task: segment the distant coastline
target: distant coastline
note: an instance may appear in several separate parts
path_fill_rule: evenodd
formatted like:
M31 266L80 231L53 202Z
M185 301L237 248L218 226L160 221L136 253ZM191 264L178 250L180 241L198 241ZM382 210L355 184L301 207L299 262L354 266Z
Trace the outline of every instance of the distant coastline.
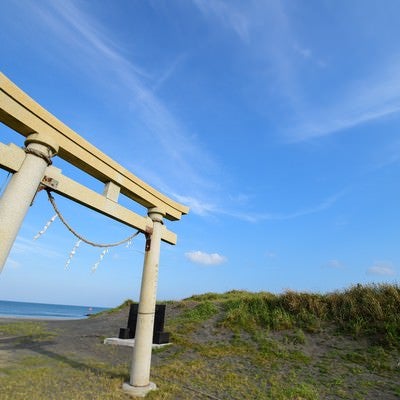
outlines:
M95 314L108 309L104 307L81 306L38 303L8 301L0 300L0 318L26 319L47 320L58 320L81 319L87 318L90 315Z

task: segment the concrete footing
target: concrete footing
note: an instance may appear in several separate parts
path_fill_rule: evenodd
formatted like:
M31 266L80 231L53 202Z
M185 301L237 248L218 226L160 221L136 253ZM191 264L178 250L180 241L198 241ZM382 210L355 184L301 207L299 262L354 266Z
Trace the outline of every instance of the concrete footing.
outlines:
M130 339L110 338L106 338L103 343L107 345L114 345L121 346L134 347L135 345L135 339ZM163 347L171 345L173 343L169 343L157 344L153 343L152 345L152 349L159 349Z
M157 389L156 383L150 382L149 385L141 387L135 386L133 386L128 383L124 383L122 387L123 391L131 396L136 397L145 397L149 392Z

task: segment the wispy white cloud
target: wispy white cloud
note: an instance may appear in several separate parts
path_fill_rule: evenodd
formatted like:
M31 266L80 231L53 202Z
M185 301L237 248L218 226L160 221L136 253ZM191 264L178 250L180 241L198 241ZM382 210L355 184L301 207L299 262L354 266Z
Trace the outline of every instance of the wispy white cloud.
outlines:
M227 261L226 257L223 256L217 253L207 253L200 251L193 251L185 253L185 257L190 261L194 263L206 265L219 265Z
M57 258L61 256L61 254L47 246L42 245L37 241L19 236L18 236L14 243L11 253L14 256L23 254L27 255L38 256L48 258Z
M289 141L297 142L325 136L337 133L368 123L379 120L400 112L400 75L399 71L400 61L399 57L393 57L386 60L376 61L372 64L369 71L362 74L356 79L348 79L344 77L341 81L342 89L335 90L335 94L331 96L331 101L321 107L319 101L313 98L303 99L300 110L297 114L300 118L291 122L294 127L287 132ZM314 56L308 49L298 46L296 51L306 58Z
M306 61L311 63L314 65L318 66L319 68L323 68L327 67L327 62L317 56L315 56L312 50L308 47L303 46L295 42L292 47L295 53L296 54Z
M282 214L267 214L261 215L261 219L272 220L283 220L292 219L308 215L317 213L328 209L334 205L339 198L343 196L344 191L341 192L330 197L326 199L319 204L312 207L306 208L296 211L292 213Z
M249 26L250 22L246 13L247 7L240 9L232 5L231 1L229 3L219 0L208 1L206 0L193 0L193 3L200 9L202 13L208 17L213 17L222 22L226 28L231 29L238 35L241 40L247 42L249 38Z
M228 207L223 209L216 196L205 194L216 192L210 189L218 184L208 177L220 170L211 155L203 149L197 136L187 131L179 119L156 94L157 89L173 74L183 57L179 56L164 73L153 79L149 73L136 65L125 57L123 48L112 40L112 35L71 2L51 2L54 12L49 12L39 6L34 8L48 25L65 41L70 42L86 56L85 61L92 69L112 71L113 80L110 85L119 85L119 90L126 90L140 115L140 117L166 155L163 159L163 177L155 176L154 170L142 175L153 176L151 183L158 181L158 187L165 188L167 193L173 193L166 181L184 183L185 190L180 189L181 195L174 196L180 201L187 203L194 213L205 216L213 213L228 215L252 222L259 220L282 220L291 219L325 210L335 202L337 198L331 198L314 207L289 213L253 213L230 211ZM274 46L269 42L268 52L286 84L288 97L292 96L295 104L298 104L296 73L288 52L293 52L293 35L291 31L290 22L281 3L262 5L258 2L254 2L243 10L237 3L219 1L209 2L194 0L194 3L205 16L224 21L224 26L230 29L246 44L255 45L252 41L252 33L257 32L266 24L260 24L260 7L267 7L271 14L270 21L275 21L272 28L279 33L280 40L285 46ZM290 132L291 140L298 141L328 134L366 119L366 114L356 112L347 119L344 111L337 105L337 111L321 112L319 116L312 107L297 124L295 130ZM302 58L315 56L309 48L297 43L297 53L303 53ZM369 118L377 118L375 108L371 107ZM333 123L330 116L338 114ZM385 90L395 95L388 86ZM352 96L348 95L350 105ZM360 99L366 99L361 94Z
M393 276L396 275L396 271L394 267L393 263L384 261L379 261L374 263L374 265L369 268L368 267L367 273L373 275L389 276Z
M265 254L267 258L271 258L273 259L277 258L277 254L275 252L268 250Z
M200 0L192 0L207 18L213 17L237 34L243 44L253 48L255 54L265 54L264 59L258 57L257 62L263 62L265 67L273 71L274 77L264 75L270 86L278 82L277 94L285 97L291 110L290 126L284 132L284 140L290 143L304 141L334 134L399 113L400 109L400 60L395 58L384 60L374 60L373 70L358 77L357 81L342 79L342 89L336 92L330 102L321 107L319 98L310 97L310 91L303 85L299 59L307 60L320 67L326 67L326 63L312 50L310 44L300 43L300 37L295 30L291 15L287 10L284 2L267 2L253 1L246 3L246 7L243 11L237 3L228 1L208 2ZM246 27L244 35L231 15L235 15L242 11L242 25Z
M337 228L343 227L349 224L349 223L346 217L343 216L339 216L335 219L334 224Z
M314 206L308 208L304 208L296 211L284 213L270 213L261 211L256 213L252 212L232 210L228 206L224 208L208 200L201 200L200 198L185 196L174 194L172 195L179 201L188 205L193 213L201 216L218 215L223 215L238 219L252 223L256 223L262 221L270 221L289 220L294 219L324 211L331 207L345 194L345 190L327 198L320 203Z
M83 57L74 57L83 61L81 67L95 72L93 76L98 76L104 85L118 86L118 91L128 93L129 101L134 104L133 108L152 135L152 140L156 141L155 152L161 148L163 153L161 157L154 157L154 161L162 160L162 175L140 166L134 170L142 172L140 176L167 193L173 195L177 188L173 192L169 182L184 182L184 188L178 188L182 194L175 194L176 199L188 205L193 213L203 216L214 214L226 214L246 220L254 220L254 217L238 213L222 211L218 198L222 189L215 190L219 185L211 176L217 175L220 169L209 153L204 151L196 135L186 130L179 119L157 95L157 91L174 72L183 61L185 56L179 55L162 74L153 79L151 74L124 56L124 49L117 43L112 40L112 35L82 10L76 6L74 2L51 2L49 7L35 7L32 11L38 13L46 24L54 30L61 40L67 42L74 51ZM195 1L202 13L224 19L226 26L231 29L244 41L249 40L248 20L249 16L241 10L221 1L211 2ZM286 219L281 215L264 215L261 219ZM112 81L101 79L104 75L113 77Z
M19 268L21 265L21 263L9 257L6 262L5 267L6 269L10 268L15 269Z
M154 162L163 159L163 180L183 181L194 187L201 188L212 186L213 182L206 178L208 171L218 170L210 154L203 149L196 135L186 129L180 120L155 93L174 72L185 56L178 56L167 69L156 76L135 64L131 59L125 56L125 49L112 39L112 32L108 32L103 26L77 6L75 2L49 2L44 6L36 5L32 8L32 12L40 16L45 24L53 30L60 40L68 44L75 59L79 61L79 67L89 74L92 79L97 79L101 85L106 85L108 90L117 90L118 96L124 95L133 106L134 118L138 117L151 134L154 150L162 155L154 158ZM197 169L197 165L202 165L202 172ZM103 79L107 77L113 79Z
M192 212L198 215L203 216L209 215L213 213L217 210L216 206L210 203L206 202L204 202L200 199L188 196L184 196L176 194L174 194L174 196L178 201L183 203L185 204L190 208L191 212Z
M198 0L192 0L210 21L214 20L219 26L222 22L224 27L232 32L241 39L240 43L247 48L246 57L250 58L253 65L266 72L257 76L257 87L259 91L262 86L271 91L277 96L284 98L288 101L291 107L298 107L301 102L302 95L300 89L301 85L297 75L296 67L299 59L304 59L305 55L314 60L308 47L300 43L293 33L290 19L281 1L249 1L245 3L219 0L218 7L214 7L214 2L210 2ZM241 15L241 24L238 25L237 20L231 16ZM296 49L292 44L296 42Z
M343 196L345 192L342 191L326 199L319 204L312 207L301 209L297 211L285 213L267 213L263 212L257 213L240 213L232 212L221 210L216 210L222 214L226 214L249 222L253 222L279 220L289 220L321 212L328 209L334 205L339 198Z
M289 131L289 141L296 142L325 136L336 133L370 122L381 119L400 112L400 95L397 93L392 95L388 93L382 93L373 100L369 101L355 98L359 96L346 95L348 96L343 98L343 103L334 104L324 110L319 110L313 109L308 116L306 115L307 120L303 120L300 124L296 126L294 131ZM397 88L400 90L400 80Z
M344 77L341 81L342 88L336 91L331 97L331 101L321 107L319 98L309 97L307 90L299 82L301 74L296 71L295 60L287 57L287 62L293 65L292 87L297 93L297 102L293 103L295 119L291 120L291 126L286 132L288 142L297 142L332 135L368 123L379 120L400 112L400 75L399 71L400 59L393 57L387 60L377 61L371 67L370 71L359 76L357 80ZM325 66L325 62L315 56L309 48L296 44L293 49L304 58L315 61L318 66ZM287 34L296 39L288 27ZM287 24L291 26L291 21L287 18Z
M180 64L182 64L184 59L185 59L185 55L183 54L179 54L172 62L161 74L156 80L151 89L153 93L154 92L158 91L169 78L173 75L174 75Z
M294 44L293 47L295 51L303 57L303 58L308 59L312 56L312 52L309 48L301 47L300 45L296 44Z
M333 260L329 260L325 265L326 267L334 269L343 269L345 267L343 263L340 261L336 259L331 259Z
M390 143L390 144L385 146L383 150L377 154L377 157L373 165L368 172L373 171L379 170L379 169L387 167L400 162L400 140L395 140L395 141Z

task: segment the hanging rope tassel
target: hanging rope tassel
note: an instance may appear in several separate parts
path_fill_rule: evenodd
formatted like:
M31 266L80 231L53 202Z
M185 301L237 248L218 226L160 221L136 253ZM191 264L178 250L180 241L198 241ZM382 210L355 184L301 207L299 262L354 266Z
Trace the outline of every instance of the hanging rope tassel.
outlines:
M100 255L99 260L95 263L91 269L92 273L96 271L99 265L103 259L105 255L109 252L109 248L118 246L127 243L126 248L130 247L132 244L133 238L142 233L138 230L127 238L118 242L110 243L106 244L102 243L96 243L89 240L78 234L67 222L63 216L60 212L57 206L54 198L51 194L48 188L46 190L49 200L53 207L56 214L52 219L37 236L38 237L46 231L48 227L55 219L58 216L60 220L64 225L78 240L71 251L65 265L65 269L68 268L75 253L81 242L83 242L92 246L96 247L105 248Z
M94 273L97 269L99 265L103 259L105 255L109 252L109 249L107 248L103 250L98 261L96 262L92 268L92 273Z
M65 265L65 268L63 269L68 269L70 263L75 254L77 249L82 241L82 240L79 239L75 244L69 255L69 257Z
M34 236L34 240L37 240L40 236L44 234L50 226L55 220L58 216L56 213L46 224L41 231L40 231Z

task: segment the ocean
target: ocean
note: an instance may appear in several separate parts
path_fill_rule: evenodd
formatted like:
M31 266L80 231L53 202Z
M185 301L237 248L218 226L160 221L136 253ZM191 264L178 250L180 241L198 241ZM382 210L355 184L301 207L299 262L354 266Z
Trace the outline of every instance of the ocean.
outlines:
M106 310L107 308L98 307L66 305L48 304L23 302L5 301L0 301L0 317L15 318L47 319L80 319L85 318L90 314L94 314Z

